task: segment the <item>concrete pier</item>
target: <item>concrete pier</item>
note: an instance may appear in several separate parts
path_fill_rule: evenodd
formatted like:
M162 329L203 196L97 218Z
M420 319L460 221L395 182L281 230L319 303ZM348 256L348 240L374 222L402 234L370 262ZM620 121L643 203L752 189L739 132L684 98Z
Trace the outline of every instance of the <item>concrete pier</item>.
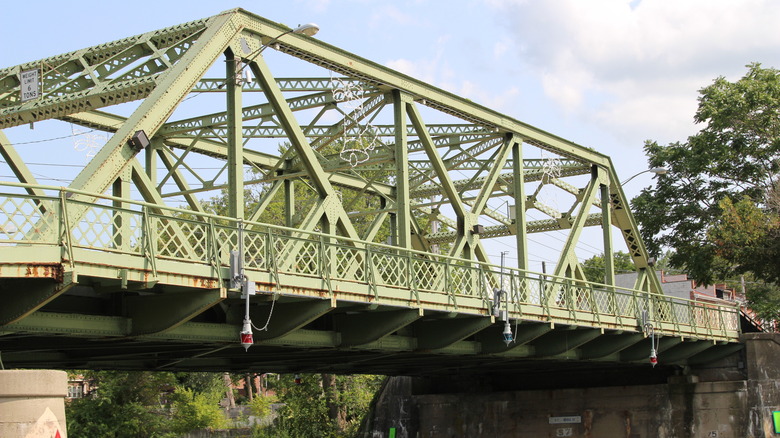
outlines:
M399 438L484 437L677 438L775 438L772 411L780 411L780 334L750 333L743 335L744 349L718 361L697 367L681 366L628 368L581 374L563 373L531 376L522 374L457 376L420 378L396 377L387 382L362 437L378 438L393 436Z
M7 438L67 438L65 415L64 399L67 394L67 373L63 371L41 370L0 370L0 437Z

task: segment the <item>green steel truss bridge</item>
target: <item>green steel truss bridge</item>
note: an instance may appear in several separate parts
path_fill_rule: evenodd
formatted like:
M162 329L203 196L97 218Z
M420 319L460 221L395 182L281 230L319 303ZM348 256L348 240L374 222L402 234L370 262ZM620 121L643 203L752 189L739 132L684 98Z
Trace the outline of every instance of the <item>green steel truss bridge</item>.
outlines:
M355 372L397 374L548 368L560 363L583 368L647 363L654 344L661 365L691 365L716 359L741 349L738 307L664 297L609 157L240 9L200 20L0 70L0 171L13 179L0 182L0 358L6 367L100 368ZM41 161L57 164L66 151L42 154L37 143L12 140L17 132L62 125L105 137L86 166L61 168L66 187L41 184L32 168ZM607 256L603 284L587 282L576 251L583 233L595 231L606 255L614 252L612 230L619 230L637 270L633 289L616 287L614 261ZM548 274L529 270L540 238L553 233L557 262ZM253 344L246 352L238 340L247 312L255 326ZM489 257L492 241L513 248L502 267ZM300 77L276 77L274 71L296 71ZM503 342L508 327L512 340Z

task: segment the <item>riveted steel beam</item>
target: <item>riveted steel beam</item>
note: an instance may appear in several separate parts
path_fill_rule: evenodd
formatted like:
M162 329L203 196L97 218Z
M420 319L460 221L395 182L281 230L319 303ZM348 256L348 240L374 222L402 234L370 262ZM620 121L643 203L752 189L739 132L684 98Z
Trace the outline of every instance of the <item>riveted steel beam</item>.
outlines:
M0 287L0 299L3 304L0 308L0 326L10 324L24 319L74 286L74 276L72 272L63 274L60 267L55 267L59 278L50 280L42 279L25 279L21 278L9 279L4 279Z
M69 122L108 132L114 132L119 125L126 122L126 118L104 112L92 111L74 114L61 119ZM167 138L164 143L172 148L188 150L211 157L221 159L227 159L227 149L224 144L202 139L185 139ZM332 169L327 169L332 184L345 187L359 189L366 189L370 193L385 196L392 196L393 188L385 183L373 182L367 186L366 181L356 176L343 173L331 173ZM268 171L276 168L279 157L245 148L243 152L244 163ZM228 186L216 185L200 189L182 190L178 193L163 194L163 196L189 195L199 192L221 189ZM285 178L281 175L267 175L262 182L267 182ZM300 177L301 175L288 177Z
M33 185L37 185L36 179L3 132L0 130L0 155L20 182ZM40 197L44 195L41 190L31 187L26 190L32 195Z
M552 151L560 155L580 158L595 163L605 165L608 157L591 150L560 138L491 110L454 94L443 91L430 85L312 38L303 38L297 35L287 34L275 42L281 52L290 54L315 64L320 65L353 78L358 78L365 82L403 91L413 96L415 100L440 111L483 126L493 127L502 131L516 133L541 148ZM246 30L262 35L279 35L290 30L278 24L242 10L246 17Z
M421 318L421 310L416 309L400 310L354 314L340 314L334 316L334 322L340 334L341 340L340 346L347 347L364 346L369 343L376 342Z
M487 354L504 354L519 348L525 354L530 354L531 350L523 348L529 343L538 338L552 331L554 327L548 323L530 323L516 324L512 323L510 326L513 332L513 336L514 342L507 345L504 341L502 324L495 324L489 330L485 330L477 335L477 339L481 344L481 352Z
M740 343L735 343L721 344L719 343L701 352L687 358L687 365L703 365L710 364L738 352L745 348L745 345Z
M211 37L206 30L219 25L226 18L215 16L209 18L167 28L53 57L0 70L0 127L12 126L140 99L149 96L169 70L186 56L197 42ZM41 97L23 102L19 90L21 71L37 70L40 77Z
M624 333L615 334L607 333L600 337L588 343L580 348L581 352L580 357L587 360L601 358L615 354L629 347L638 343L644 339L643 335L639 333Z
M127 142L136 132L143 131L147 137L152 137L203 74L208 67L225 49L237 30L230 15L214 17L195 43L187 51L157 82L154 88L128 119L126 123L122 124L110 139L97 153L86 167L73 180L71 187L90 192L101 193L115 180L116 176L139 151ZM78 219L81 212L73 211L74 219ZM93 108L79 108L78 111L71 111L70 114Z
M546 334L533 342L535 356L540 357L550 357L565 354L597 338L603 333L598 329L588 329L581 328L574 330L559 330Z
M342 77L335 78L276 78L277 85L281 91L286 92L332 92L334 88L334 83L338 81L349 86L361 86L364 90L372 92L377 89L372 85L352 78ZM225 79L215 78L204 78L199 81L192 91L195 93L216 92L224 92ZM262 92L263 90L257 80L250 80L248 81L242 81L242 92Z
M684 363L689 359L694 356L717 346L717 344L711 341L705 340L694 340L692 341L685 341L663 352L663 354L659 354L659 362L665 364L680 363Z
M161 332L174 328L188 321L226 298L225 289L214 289L212 290L195 290L184 292L173 292L157 294L130 296L125 297L125 305L128 315L132 321L130 335L135 336Z
M487 317L477 318L460 318L456 317L431 320L419 320L411 325L417 338L417 350L432 350L444 348L475 334L488 327L492 324L491 318Z
M645 338L644 340L621 351L619 354L620 361L625 362L630 362L647 361L650 355L651 345L651 341L649 338ZM656 351L660 359L664 352L677 345L683 342L683 339L679 337L668 337L661 337L656 340Z
M262 306L254 306L250 312L250 316L255 323L266 324L265 330L256 331L254 335L257 340L267 340L287 335L326 314L335 308L330 300L317 300L315 301L301 301L290 303L283 303L269 304Z

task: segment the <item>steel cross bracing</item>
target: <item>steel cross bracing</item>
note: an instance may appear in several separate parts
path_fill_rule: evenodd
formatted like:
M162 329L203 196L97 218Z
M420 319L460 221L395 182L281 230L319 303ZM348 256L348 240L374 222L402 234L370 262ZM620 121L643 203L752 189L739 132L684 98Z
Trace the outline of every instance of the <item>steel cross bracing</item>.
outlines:
M586 148L252 14L238 8L203 20L0 70L0 129L1 170L15 179L0 183L0 347L5 366L42 367L299 371L312 370L412 374L457 368L478 371L539 363L538 359L563 360L585 366L602 363L645 363L651 345L642 328L650 323L660 337L661 364L691 364L719 357L740 349L738 309L726 304L702 304L663 296L609 157ZM107 140L83 169L59 176L68 187L42 185L33 169L45 158L12 140L21 129L46 121L107 134ZM586 282L577 249L582 236L590 227L601 227L603 254L613 254L612 229L619 229L636 266L637 280L632 289L616 287L613 259L607 257L603 283ZM250 298L252 320L269 322L248 353L237 342L244 305L237 290L230 289L229 255L241 245L246 276L260 292ZM538 248L528 235L558 234L552 273L531 272L530 262ZM292 55L305 71L319 70L322 76L275 77L275 62ZM508 238L516 266L498 267L489 255L491 241ZM21 75L39 77L37 98L22 100ZM514 340L507 347L502 340L503 310L511 323ZM494 290L504 290L503 300L494 301Z

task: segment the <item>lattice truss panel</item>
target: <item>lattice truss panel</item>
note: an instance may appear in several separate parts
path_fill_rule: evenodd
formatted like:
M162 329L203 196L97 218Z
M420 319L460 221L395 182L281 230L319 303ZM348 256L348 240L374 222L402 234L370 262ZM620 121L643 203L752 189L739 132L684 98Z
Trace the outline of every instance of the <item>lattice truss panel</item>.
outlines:
M490 262L485 240L515 236L517 266L526 269L535 249L527 236L555 232L556 275L582 278L575 249L584 227L614 225L623 232L638 269L647 268L647 258L609 158L414 79L241 10L231 10L214 17L0 70L0 128L10 128L0 138L3 155L2 179L35 185L50 170L39 171L42 146L28 146L32 128L57 121L74 135L47 144L49 161L58 160L82 133L105 135L86 166L57 168L57 180L75 190L139 198L154 204L164 203L192 210L194 221L188 229L158 229L174 243L181 234L193 242L189 249L202 257L206 230L198 230L197 213L205 211L303 230L324 232L359 240ZM72 239L107 243L120 238L106 226L116 219L87 205L69 220L81 222ZM286 245L295 245L295 257L279 261L306 271L306 254L314 251L318 242L290 239ZM39 218L18 218L0 211L1 219L23 239ZM141 250L140 222L123 223L125 243ZM338 264L349 254L333 254L334 269L362 278L370 273ZM20 92L32 71L38 96L25 101ZM247 263L266 264L268 248L258 247ZM151 249L160 255L176 256L180 248L162 246ZM393 270L414 275L415 266ZM641 288L655 289L652 275ZM141 131L149 141L131 141ZM612 253L612 243L606 238L603 250ZM18 130L25 130L24 141L15 141ZM236 236L222 236L217 239L235 242ZM292 249L276 248L278 255Z

